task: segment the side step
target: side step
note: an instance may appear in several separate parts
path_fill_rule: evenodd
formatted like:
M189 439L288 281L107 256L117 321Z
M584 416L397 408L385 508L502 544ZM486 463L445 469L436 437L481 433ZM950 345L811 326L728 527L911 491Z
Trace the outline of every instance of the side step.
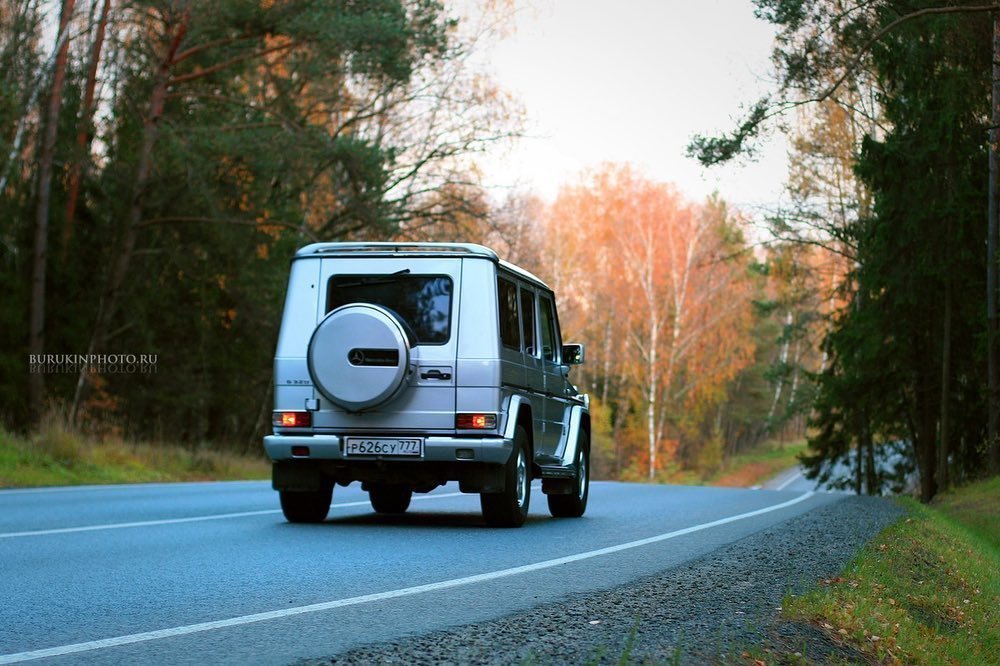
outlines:
M572 466L540 465L542 479L576 479L576 469Z
M566 495L576 493L576 470L571 466L541 466L542 478L542 493L549 495Z

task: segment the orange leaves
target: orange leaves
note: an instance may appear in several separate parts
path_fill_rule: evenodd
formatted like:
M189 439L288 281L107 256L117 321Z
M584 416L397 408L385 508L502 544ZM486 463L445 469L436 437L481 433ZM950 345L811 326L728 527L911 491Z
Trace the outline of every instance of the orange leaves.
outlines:
M692 405L701 401L716 402L724 395L725 384L752 361L753 345L750 337L752 285L747 276L739 223L718 200L701 205L686 201L671 185L653 182L627 166L605 165L576 185L564 187L544 217L545 266L543 272L560 296L564 333L588 343L590 386L620 403L625 396L644 432L641 454L635 441L630 458L644 459L650 478L676 456L682 434L674 426Z
M230 330L237 317L237 312L234 308L229 308L224 310L219 311L220 323L223 329Z
M841 584L848 582L846 578L840 577L833 578L823 579L819 581L819 585L823 586L827 586Z
M271 222L272 217L270 210L264 209L256 218L257 227L259 231L273 239L277 240L281 237L283 228L282 226ZM261 251L258 246L258 256Z

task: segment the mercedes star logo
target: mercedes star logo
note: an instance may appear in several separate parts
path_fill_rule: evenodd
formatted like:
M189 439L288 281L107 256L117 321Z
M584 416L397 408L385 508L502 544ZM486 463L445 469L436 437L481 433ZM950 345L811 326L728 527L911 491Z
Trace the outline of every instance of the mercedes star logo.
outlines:
M355 348L350 351L348 357L349 362L353 365L358 366L364 364L365 360L365 356L364 352L360 349Z

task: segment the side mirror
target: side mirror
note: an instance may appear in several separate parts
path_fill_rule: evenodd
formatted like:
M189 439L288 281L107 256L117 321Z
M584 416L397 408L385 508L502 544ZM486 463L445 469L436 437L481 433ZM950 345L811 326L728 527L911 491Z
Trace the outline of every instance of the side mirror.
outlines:
M579 365L584 363L585 359L585 348L583 344L568 344L562 346L562 362L566 365Z

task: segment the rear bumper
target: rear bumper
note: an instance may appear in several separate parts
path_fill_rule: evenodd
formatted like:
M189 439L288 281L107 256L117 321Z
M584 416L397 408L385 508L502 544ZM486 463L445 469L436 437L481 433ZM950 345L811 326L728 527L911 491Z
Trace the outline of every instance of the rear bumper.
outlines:
M344 456L341 445L342 437L335 435L272 435L264 438L265 449L272 460L272 487L282 491L317 491L334 483L345 485L357 481L367 484L388 484L403 485L419 492L426 492L449 481L458 481L462 492L501 492L505 483L504 469L513 449L513 441L505 438L425 437L424 457ZM308 447L308 455L293 455L292 447Z
M366 463L377 462L387 465L403 464L408 465L418 465L422 463L474 463L505 464L510 457L513 447L513 441L503 437L480 438L431 436L425 438L425 449L423 458L400 458L377 456L347 456L343 454L342 437L337 435L271 435L263 437L265 450L272 461L305 460L317 460ZM292 447L308 447L309 455L293 455Z

